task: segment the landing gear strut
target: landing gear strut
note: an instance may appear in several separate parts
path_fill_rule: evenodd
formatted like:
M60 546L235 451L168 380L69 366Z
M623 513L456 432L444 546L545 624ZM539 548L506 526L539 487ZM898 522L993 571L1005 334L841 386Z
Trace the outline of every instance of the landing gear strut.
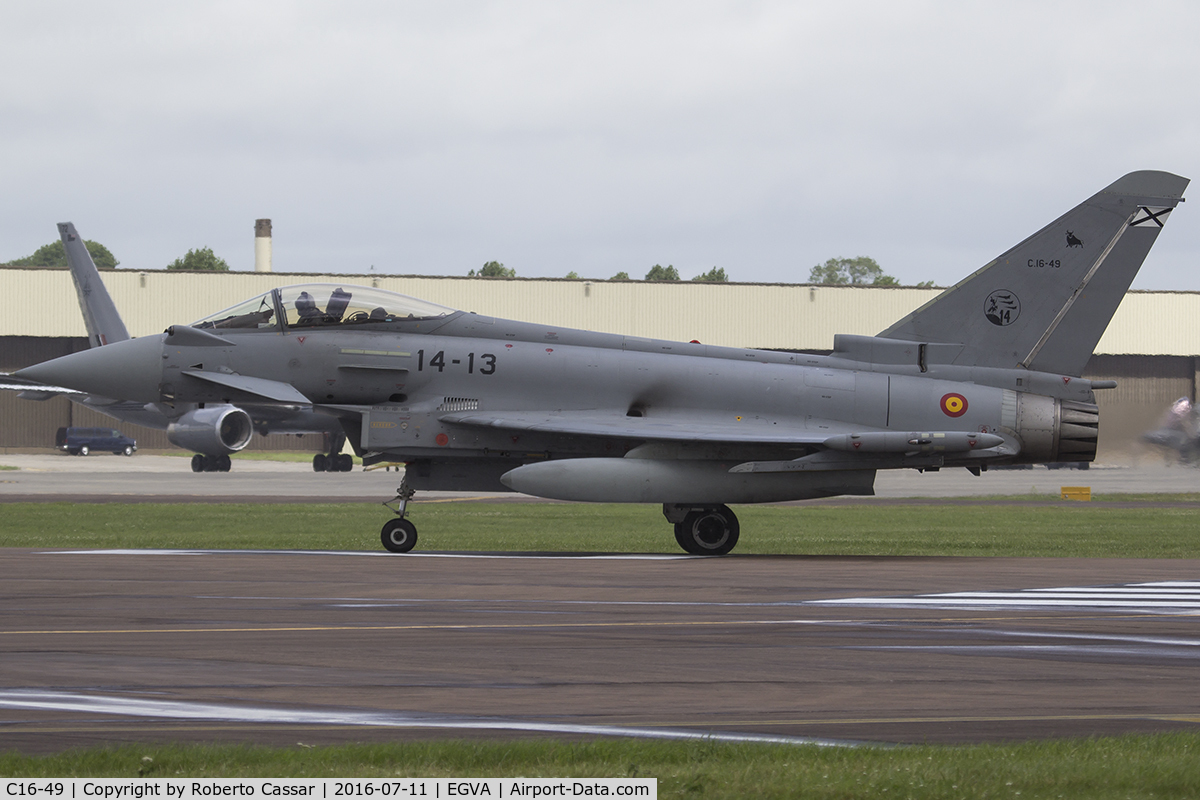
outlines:
M690 507L664 503L663 512L668 521L674 523L675 539L684 551L694 555L724 555L730 552L738 542L740 527L735 514L725 505Z
M381 531L381 540L384 548L393 553L405 553L411 551L417 542L417 530L413 523L405 518L407 504L416 492L408 486L407 480L403 479L400 486L397 490L397 497L390 501L383 503L398 516L385 523Z

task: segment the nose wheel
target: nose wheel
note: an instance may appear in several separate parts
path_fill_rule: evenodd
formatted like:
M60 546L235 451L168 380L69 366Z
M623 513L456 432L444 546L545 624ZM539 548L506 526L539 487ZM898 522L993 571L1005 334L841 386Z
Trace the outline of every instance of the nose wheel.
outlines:
M394 553L407 553L413 549L417 541L417 530L413 523L405 518L407 504L415 493L413 489L409 487L406 480L402 480L401 484L397 491L397 497L383 504L393 511L397 516L383 525L381 532L381 540L385 549Z
M405 553L411 551L417 542L417 533L415 525L409 520L401 518L396 518L385 523L381 532L381 538L384 548L393 553Z

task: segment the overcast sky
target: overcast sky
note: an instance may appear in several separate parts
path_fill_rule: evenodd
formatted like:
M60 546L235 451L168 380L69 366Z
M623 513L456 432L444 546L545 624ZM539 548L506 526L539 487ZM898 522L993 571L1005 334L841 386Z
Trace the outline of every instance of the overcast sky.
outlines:
M273 219L275 271L460 275L496 259L526 277L642 275L655 263L676 265L685 279L718 265L737 281L804 282L812 266L834 256L870 255L903 283L953 283L1122 175L1140 168L1200 176L1200 4L1192 2L697 2L303 2L271 3L49 2L0 5L0 261L21 257L57 238L55 223L68 220L113 251L123 268L158 269L193 247L210 246L236 270L252 270L254 219ZM1134 288L1200 291L1200 199L1173 214Z

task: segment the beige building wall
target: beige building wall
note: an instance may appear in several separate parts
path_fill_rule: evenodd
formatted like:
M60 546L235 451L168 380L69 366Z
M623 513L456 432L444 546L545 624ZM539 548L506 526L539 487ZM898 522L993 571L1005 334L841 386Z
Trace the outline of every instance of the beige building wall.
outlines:
M936 295L942 290L905 287L847 287L771 284L646 283L549 279L494 279L457 277L332 275L263 273L197 273L118 270L104 273L103 278L132 336L159 332L171 324L191 322L277 286L309 282L372 285L467 311L557 326L739 347L830 350L835 332L874 335ZM1124 299L1096 351L1111 354L1200 355L1200 293L1132 292ZM86 336L70 276L65 270L0 268L0 296L8 298L7 313L0 318L0 336Z

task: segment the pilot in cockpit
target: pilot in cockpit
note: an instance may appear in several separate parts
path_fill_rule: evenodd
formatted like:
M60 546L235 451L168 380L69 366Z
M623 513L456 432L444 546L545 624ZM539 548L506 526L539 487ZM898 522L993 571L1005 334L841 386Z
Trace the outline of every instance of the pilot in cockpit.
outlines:
M297 312L299 324L314 324L320 321L322 314L312 297L307 291L302 291L297 298L295 302L295 307Z

